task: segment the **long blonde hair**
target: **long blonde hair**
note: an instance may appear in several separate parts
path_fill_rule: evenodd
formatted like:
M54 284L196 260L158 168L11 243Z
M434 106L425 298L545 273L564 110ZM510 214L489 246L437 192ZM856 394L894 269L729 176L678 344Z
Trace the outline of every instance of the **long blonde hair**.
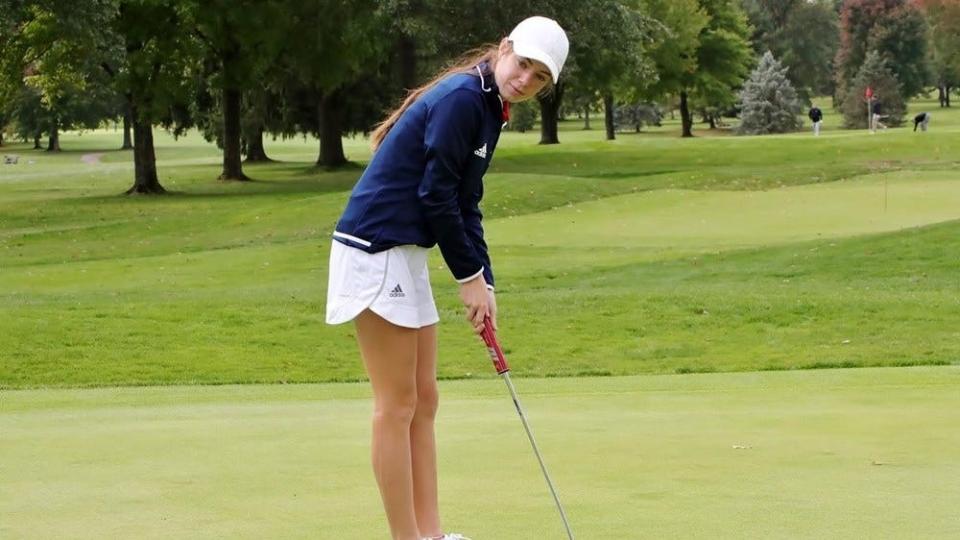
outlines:
M399 107L392 111L383 121L378 124L371 134L371 148L376 151L386 136L404 112L422 95L435 86L443 79L451 74L472 72L477 65L484 62L489 63L489 69L493 71L500 56L501 43L491 43L469 51L465 53L436 75L428 82L417 88L410 90Z

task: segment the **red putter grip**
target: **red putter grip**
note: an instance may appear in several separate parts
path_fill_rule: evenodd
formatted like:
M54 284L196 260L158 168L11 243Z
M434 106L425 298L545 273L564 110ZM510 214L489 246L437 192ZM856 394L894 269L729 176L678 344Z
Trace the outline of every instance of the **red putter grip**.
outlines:
M497 341L492 322L489 316L484 318L484 328L481 333L481 335L485 343L493 363L498 375L502 375L510 370L509 366L500 346Z

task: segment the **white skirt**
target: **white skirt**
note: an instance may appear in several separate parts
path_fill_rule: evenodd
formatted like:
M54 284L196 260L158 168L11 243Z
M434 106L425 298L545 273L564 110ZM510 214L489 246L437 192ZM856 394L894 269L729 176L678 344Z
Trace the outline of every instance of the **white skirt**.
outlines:
M340 324L353 320L364 310L369 309L393 324L409 328L420 328L435 324L440 320L432 295L427 264L428 249L411 245L398 246L378 253L369 253L334 240L331 246L326 311L326 323L331 324Z

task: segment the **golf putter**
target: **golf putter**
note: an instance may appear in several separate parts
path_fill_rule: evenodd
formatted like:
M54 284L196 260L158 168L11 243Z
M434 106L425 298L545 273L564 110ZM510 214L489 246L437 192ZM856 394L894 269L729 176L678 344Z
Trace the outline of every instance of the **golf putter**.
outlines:
M510 368L497 340L490 316L484 318L484 328L481 335L485 343L498 375L502 376L511 395L513 402L527 434L541 469L559 512L569 540L573 540L574 538L563 508L552 482L526 418L509 375Z

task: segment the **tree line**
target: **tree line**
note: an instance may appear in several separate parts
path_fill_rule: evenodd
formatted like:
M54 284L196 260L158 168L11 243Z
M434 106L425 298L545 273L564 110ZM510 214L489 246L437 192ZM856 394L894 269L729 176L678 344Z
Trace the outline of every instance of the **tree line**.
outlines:
M830 94L839 108L855 103L866 75L860 72L867 63L885 78L883 94L903 101L935 85L945 107L960 75L960 4L954 0L511 0L71 0L0 0L0 130L39 146L45 136L48 150L58 151L60 131L96 127L111 120L125 124L123 146L134 151L135 173L130 193L160 193L152 136L157 125L178 134L196 128L223 150L221 180L244 180L243 161L265 161L264 137L315 136L319 141L317 165L332 168L346 163L342 135L368 132L388 109L456 54L506 36L515 23L533 13L557 19L570 35L571 53L564 75L551 94L537 101L542 144L558 143L557 122L565 114L603 111L606 134L610 139L629 116L638 128L653 104L680 111L682 136L691 136L696 115L712 126L738 109L741 88L760 57L769 52L787 67L785 75L801 100Z

